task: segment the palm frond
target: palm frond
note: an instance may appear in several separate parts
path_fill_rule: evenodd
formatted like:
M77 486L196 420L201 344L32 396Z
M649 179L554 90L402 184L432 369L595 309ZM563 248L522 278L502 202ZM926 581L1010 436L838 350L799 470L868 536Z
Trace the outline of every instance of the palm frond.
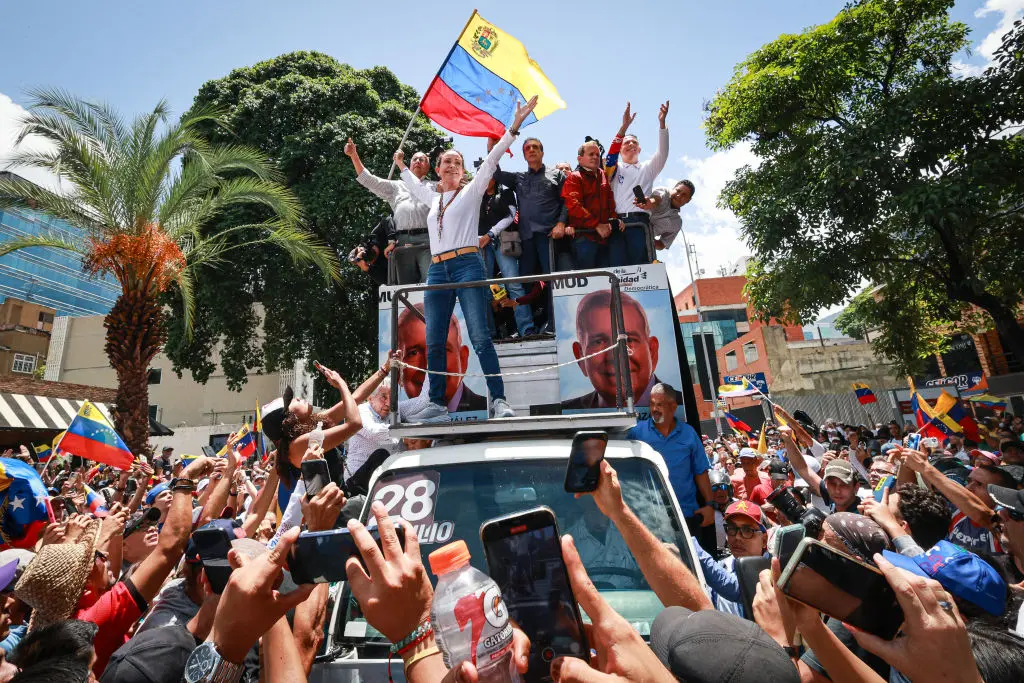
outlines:
M75 202L73 198L58 194L19 177L0 178L0 209L9 208L26 208L47 213L93 235L98 229L97 219L87 214L87 208Z
M71 239L64 235L54 232L49 232L35 235L30 235L0 242L0 257L24 249L34 247L45 247L63 250L82 255L86 252L85 245L79 241Z
M192 275L191 268L185 268L179 275L176 281L182 302L182 311L185 335L187 340L191 340L194 327L195 310L196 304L194 290L194 283Z
M67 120L82 136L94 139L108 150L117 149L124 133L124 124L112 109L106 104L89 102L78 99L68 92L60 89L29 89L28 94L31 99L29 109L35 111L48 110L56 113Z

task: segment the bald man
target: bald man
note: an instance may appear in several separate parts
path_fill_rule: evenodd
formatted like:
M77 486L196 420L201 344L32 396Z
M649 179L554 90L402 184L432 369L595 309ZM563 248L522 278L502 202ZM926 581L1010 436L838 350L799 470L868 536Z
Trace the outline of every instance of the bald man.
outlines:
M403 360L410 365L421 368L426 368L426 329L423 321L406 307L398 317L398 350L403 351ZM446 381L445 401L449 412L487 410L487 402L485 397L477 394L464 384L462 376L447 376ZM470 349L463 344L460 326L456 317L452 314L446 344L447 367L445 371L452 373L463 373L467 371ZM402 374L402 386L410 399L420 396L424 386L425 372L405 369ZM419 313L423 315L423 303L413 306Z

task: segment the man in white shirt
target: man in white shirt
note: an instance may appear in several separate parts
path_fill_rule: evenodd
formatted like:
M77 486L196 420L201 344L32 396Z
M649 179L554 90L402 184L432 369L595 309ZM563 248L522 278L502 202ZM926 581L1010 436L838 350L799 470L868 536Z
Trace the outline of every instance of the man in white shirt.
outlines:
M611 266L649 264L653 257L653 250L649 253L650 211L636 206L635 187L639 186L644 197L652 193L654 181L664 168L669 152L669 137L666 122L669 105L667 100L659 109L659 133L658 150L652 158L644 162L639 162L640 144L636 136L626 132L637 115L631 114L628 102L622 120L622 124L611 145L610 164L615 163L610 180L615 200L616 211L621 222L619 231L614 232L609 241ZM620 147L616 164L614 160L614 150Z

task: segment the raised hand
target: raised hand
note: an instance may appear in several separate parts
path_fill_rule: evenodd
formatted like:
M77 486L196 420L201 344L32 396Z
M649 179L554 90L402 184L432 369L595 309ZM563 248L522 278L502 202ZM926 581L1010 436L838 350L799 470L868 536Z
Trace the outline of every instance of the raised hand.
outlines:
M538 101L538 98L535 94L525 105L521 105L517 100L516 107L516 111L512 126L511 127L514 131L518 131L523 122L534 110Z
M621 135L625 133L634 121L636 117L636 113L631 113L631 103L628 101L622 116L622 122L619 133Z
M658 116L659 124L660 128L666 128L666 120L670 104L668 100L662 105L660 107Z
M357 148L354 142L351 137L349 137L344 147L344 154L350 158L352 158L357 155Z
M407 168L404 162L404 152L400 149L394 153L393 158L394 162L396 166L400 170L404 170Z

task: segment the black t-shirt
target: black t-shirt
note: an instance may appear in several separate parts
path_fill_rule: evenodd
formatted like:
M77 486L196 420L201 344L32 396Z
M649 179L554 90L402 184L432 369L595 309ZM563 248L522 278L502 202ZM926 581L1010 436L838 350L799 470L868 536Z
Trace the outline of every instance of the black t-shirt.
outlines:
M857 513L861 500L859 497L855 496L852 502L844 509L837 509L835 502L831 498L827 490L824 479L822 479L819 486L819 496L821 497L832 513L839 512L850 512Z
M478 229L478 236L483 236L499 222L510 216L512 208L516 206L515 196L511 189L504 188L492 195L485 193L482 199ZM515 226L510 226L509 229Z

